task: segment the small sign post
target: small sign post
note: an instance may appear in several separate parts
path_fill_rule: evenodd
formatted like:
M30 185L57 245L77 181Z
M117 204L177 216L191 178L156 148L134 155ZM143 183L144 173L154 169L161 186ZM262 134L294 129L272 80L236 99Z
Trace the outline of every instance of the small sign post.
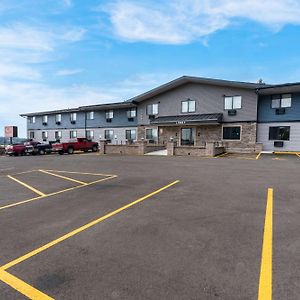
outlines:
M4 134L5 138L9 138L10 140L10 144L14 143L13 142L13 138L15 137L18 137L18 127L16 126L5 126L4 130Z

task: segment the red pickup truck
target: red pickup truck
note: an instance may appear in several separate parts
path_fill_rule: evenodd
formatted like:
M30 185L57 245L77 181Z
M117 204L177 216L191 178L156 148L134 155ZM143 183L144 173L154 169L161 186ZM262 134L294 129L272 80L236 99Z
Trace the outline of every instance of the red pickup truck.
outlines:
M25 154L25 152L26 148L24 144L12 144L14 145L10 145L6 146L5 151L6 154L10 156L26 155Z
M52 152L57 152L61 155L65 153L72 154L76 151L82 151L86 152L90 150L94 152L98 151L98 144L97 142L93 142L85 138L77 138L77 140L64 143L56 143L52 145Z

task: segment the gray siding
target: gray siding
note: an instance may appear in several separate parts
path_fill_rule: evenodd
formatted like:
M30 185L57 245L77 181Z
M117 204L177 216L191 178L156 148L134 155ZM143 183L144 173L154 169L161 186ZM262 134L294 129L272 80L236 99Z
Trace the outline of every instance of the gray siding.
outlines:
M223 118L224 122L255 121L257 118L257 95L255 90L251 90L231 87L224 87L192 83L188 83L150 99L142 102L138 106L138 124L149 124L149 119L147 115L146 108L148 104L159 103L159 116L181 115L181 102L189 98L195 100L196 100L196 112L193 114L219 113L223 113ZM238 95L242 95L242 109L237 110L237 116L228 116L227 111L224 110L224 95L229 96Z
M263 143L263 150L270 151L300 151L300 122L286 122L280 123L276 122L274 123L260 123L258 124L257 135L257 140L259 143ZM274 147L274 142L273 140L269 141L269 127L273 127L274 126L290 126L290 140L288 141L284 141L284 146L285 147L281 148Z
M44 126L42 123L42 116L36 116L36 122L33 124L29 123L29 119L27 122L27 126L28 130L51 130L58 129L56 130L71 129L85 129L85 112L77 112L77 117L76 124L72 124L70 121L70 113L63 113L62 118L61 125L57 125L55 122L55 114L48 115L48 125ZM106 122L106 111L94 111L94 120L87 120L86 127L90 128L115 127L136 126L137 122L136 117L132 123L128 121L127 113L127 109L114 109L114 116L111 123Z
M269 95L259 96L258 105L258 122L274 122L279 121L277 122L290 121L300 121L300 93L294 93L296 94L292 94L292 106L289 108L285 108L286 113L281 115L276 115L275 110L275 109L271 107L272 97L273 96Z

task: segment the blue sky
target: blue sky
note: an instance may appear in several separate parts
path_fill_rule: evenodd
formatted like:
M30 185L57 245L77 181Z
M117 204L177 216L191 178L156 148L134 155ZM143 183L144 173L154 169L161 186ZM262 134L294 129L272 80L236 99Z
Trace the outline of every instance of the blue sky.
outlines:
M261 78L268 83L278 83L300 81L300 1L296 0L175 0L171 1L127 0L117 1L73 0L0 0L0 134L4 125L19 125L20 136L25 136L25 121L17 115L25 112L40 111L107 102L122 101L182 75L188 75L254 82Z

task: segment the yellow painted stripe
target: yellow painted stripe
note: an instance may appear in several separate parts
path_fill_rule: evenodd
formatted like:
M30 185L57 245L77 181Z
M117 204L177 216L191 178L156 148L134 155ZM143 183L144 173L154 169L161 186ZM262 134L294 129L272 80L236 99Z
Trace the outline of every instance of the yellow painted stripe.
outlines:
M298 153L295 154L300 158L300 154Z
M0 280L2 281L30 299L39 300L49 300L54 299L45 294L31 286L20 279L7 272L3 270L0 270Z
M226 151L225 153L215 156L215 158L223 157L228 155L228 154Z
M262 253L261 264L259 284L258 300L272 300L272 252L273 230L273 189L269 188L268 190L266 211L265 220Z
M36 255L41 252L42 252L55 245L75 235L95 225L115 215L135 205L155 195L165 190L178 183L179 183L179 179L144 196L128 204L97 219L88 223L88 224L82 226L64 235L59 238L52 241L26 254L2 266L0 269L5 270Z
M36 197L10 204L0 207L0 210L8 209L9 208L20 205L30 202L46 198L59 194L77 189L91 185L105 181L112 179L117 177L117 175L114 175L109 177L100 179L89 183L85 185L82 185L69 188L59 191L47 194L47 195Z
M53 170L46 169L45 171L53 172L58 173L76 174L88 175L99 176L116 176L112 174L96 173L81 172L69 171Z
M38 190L22 181L10 175L7 175L7 177L15 181L25 187L29 189L37 194L41 196L46 196L46 194Z
M81 181L71 178L57 174L53 173L43 170L39 170L40 172L50 175L63 179L77 183L84 185L88 185L86 184L88 183Z
M257 161L260 157L262 153L260 153L262 152L258 153L257 157L256 155L256 159Z

